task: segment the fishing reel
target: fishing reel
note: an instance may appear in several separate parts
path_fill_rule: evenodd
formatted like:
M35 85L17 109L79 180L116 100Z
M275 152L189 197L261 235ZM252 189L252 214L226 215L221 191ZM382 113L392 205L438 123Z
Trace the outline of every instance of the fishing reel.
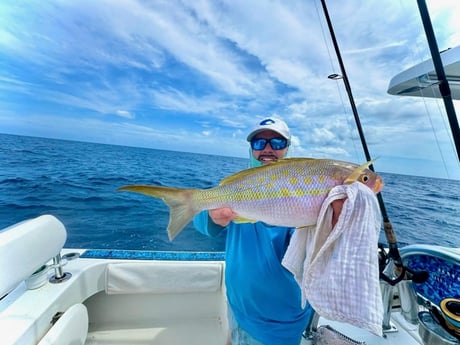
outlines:
M429 273L426 271L415 271L404 265L403 264L397 247L391 247L391 245L387 251L383 244L379 242L378 247L379 267L380 279L384 281L392 286L394 286L403 280L411 280L415 283L422 283L426 281L429 277ZM387 269L389 266L390 262L392 262L395 268L391 270L393 274L388 274Z

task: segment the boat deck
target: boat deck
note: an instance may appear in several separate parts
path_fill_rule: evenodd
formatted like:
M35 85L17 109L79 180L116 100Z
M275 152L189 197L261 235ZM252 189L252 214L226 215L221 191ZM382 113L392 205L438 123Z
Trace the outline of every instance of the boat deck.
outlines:
M153 326L149 326L137 328L118 328L114 325L101 328L96 331L89 331L85 345L104 345L108 344L119 345L145 344L206 345L226 344L226 339L222 330L222 320L199 318L194 320L189 319L164 321ZM386 334L381 337L367 333L348 325L321 319L321 323L331 325L334 329L339 330L344 334L358 342L363 342L374 345L405 344L409 345L421 343L418 333L418 325L410 325L403 321L404 327L399 324L396 324L398 329L402 328L405 330ZM312 341L303 339L301 345L310 345Z
M107 345L158 344L165 344L178 345L182 344L195 345L208 345L225 344L226 340L222 332L220 320L199 318L194 320L174 320L157 324L153 327L122 329L111 328L94 331L89 331L85 345Z

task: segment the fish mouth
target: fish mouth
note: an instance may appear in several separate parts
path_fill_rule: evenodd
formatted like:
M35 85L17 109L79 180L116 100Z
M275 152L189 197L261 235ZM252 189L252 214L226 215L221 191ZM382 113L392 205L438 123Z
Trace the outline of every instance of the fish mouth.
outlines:
M378 193L383 189L384 185L383 179L380 177L378 177L375 182L372 189L376 195Z

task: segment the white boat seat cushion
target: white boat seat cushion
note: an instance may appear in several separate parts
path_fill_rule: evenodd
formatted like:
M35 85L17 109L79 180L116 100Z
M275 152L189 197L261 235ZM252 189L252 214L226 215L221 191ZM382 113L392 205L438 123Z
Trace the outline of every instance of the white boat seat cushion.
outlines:
M68 309L65 312L44 336L38 344L39 345L81 345L85 344L87 338L89 321L87 309L84 305L79 303L72 306Z
M133 263L115 263L107 265L106 274L106 294L150 294L200 292L215 292L221 289L223 269L222 264L218 263L196 262L137 262Z
M39 268L53 257L59 254L65 243L67 234L64 226L56 217L49 215L45 215L16 224L0 231L0 298L13 289L21 282L29 277Z

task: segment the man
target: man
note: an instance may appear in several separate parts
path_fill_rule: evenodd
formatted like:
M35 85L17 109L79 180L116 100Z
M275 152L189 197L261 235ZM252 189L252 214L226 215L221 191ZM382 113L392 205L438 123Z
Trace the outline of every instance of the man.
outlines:
M226 268L225 272L228 306L228 314L232 345L300 345L301 336L313 311L308 305L305 309L301 308L301 291L292 274L280 264L295 228L271 226L262 222L238 224L232 221L235 216L231 208L221 208L202 212L194 218L194 225L199 231L213 237L227 228L226 251ZM290 130L284 121L276 118L266 118L258 123L247 138L251 146L251 166L268 164L286 156L291 140Z

